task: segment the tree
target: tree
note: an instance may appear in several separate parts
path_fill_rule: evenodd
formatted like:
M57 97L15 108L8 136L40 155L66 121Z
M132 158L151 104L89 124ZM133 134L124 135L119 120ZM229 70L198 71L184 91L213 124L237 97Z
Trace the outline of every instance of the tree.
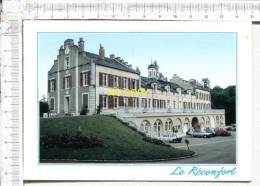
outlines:
M43 117L43 113L48 113L49 111L49 107L48 102L44 101L41 100L39 103L39 108L40 112L38 113L40 113L40 117Z
M215 109L225 109L225 114L226 124L229 125L233 123L236 123L236 86L228 86L228 87L224 89L218 86L216 86L212 89L211 90L211 96L212 108Z

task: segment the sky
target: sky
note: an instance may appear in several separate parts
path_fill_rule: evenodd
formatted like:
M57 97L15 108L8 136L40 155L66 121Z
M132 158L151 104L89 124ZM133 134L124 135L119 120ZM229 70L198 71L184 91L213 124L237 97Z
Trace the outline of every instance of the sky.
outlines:
M174 73L186 80L195 79L200 81L204 78L209 77L211 89L215 86L225 87L236 84L236 33L172 33L102 33L38 33L38 61L39 99L44 95L47 96L47 74L57 57L59 49L66 39L73 39L76 45L81 36L85 42L85 51L98 54L100 43L104 48L106 57L113 53L116 57L120 57L126 61L134 67L138 66L141 71L142 76L148 76L148 66L152 61L156 60L159 66L159 71L170 80Z

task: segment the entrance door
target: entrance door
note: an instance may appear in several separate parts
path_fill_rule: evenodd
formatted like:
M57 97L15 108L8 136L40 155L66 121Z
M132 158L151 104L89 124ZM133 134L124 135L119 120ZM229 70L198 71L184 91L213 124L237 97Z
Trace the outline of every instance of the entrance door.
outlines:
M70 104L70 99L68 95L66 98L65 96L65 99L64 103L65 101L64 106L64 111L65 113L69 113L70 108L69 110L70 106L69 102Z
M88 94L83 94L83 105L84 109L88 109Z

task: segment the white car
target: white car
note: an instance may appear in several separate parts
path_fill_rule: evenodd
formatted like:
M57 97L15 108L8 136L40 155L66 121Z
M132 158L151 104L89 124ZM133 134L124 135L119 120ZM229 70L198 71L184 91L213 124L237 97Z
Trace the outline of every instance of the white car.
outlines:
M176 143L180 143L182 140L182 135L181 135L177 133L171 133L173 134L163 135L157 138L163 141L171 142Z

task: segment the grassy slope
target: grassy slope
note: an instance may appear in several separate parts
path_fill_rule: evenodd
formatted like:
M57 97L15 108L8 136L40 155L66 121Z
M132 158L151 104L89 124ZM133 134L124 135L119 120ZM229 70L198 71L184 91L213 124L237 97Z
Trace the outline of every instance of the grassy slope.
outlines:
M106 116L81 116L77 117L56 118L46 119L41 119L40 134L60 134L65 133L69 130L76 131L80 125L81 127L83 135L93 135L103 139L105 145L104 147L84 148L79 149L73 148L59 148L41 149L41 159L67 159L90 160L145 160L149 159L172 158L188 155L192 154L192 152L184 150L176 149L159 145L148 143L142 140L142 136L136 132L130 129L112 117Z

